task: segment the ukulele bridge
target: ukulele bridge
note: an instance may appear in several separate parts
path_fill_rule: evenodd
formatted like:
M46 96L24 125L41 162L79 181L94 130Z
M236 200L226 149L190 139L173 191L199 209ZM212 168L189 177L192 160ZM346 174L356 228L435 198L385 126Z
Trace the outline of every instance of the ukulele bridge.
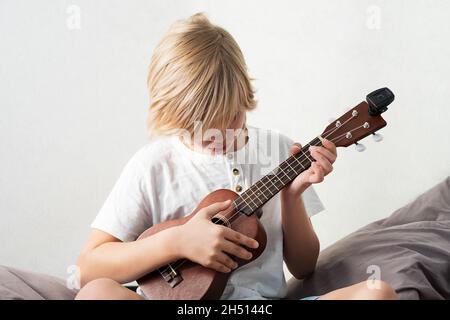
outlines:
M183 281L183 279L172 266L170 263L164 272L160 272L161 275L168 284L169 286L173 288L181 282Z

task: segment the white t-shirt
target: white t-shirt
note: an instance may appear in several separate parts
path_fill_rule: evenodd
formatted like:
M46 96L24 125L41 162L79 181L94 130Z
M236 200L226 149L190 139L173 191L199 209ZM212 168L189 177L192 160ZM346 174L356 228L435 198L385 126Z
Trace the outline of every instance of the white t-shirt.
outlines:
M171 219L176 219L191 213L205 196L217 189L224 188L236 191L236 186L241 186L243 192L288 157L292 140L276 132L257 128L249 127L249 139L246 145L237 151L222 155L215 156L199 153L188 148L175 136L158 138L150 142L135 154L127 164L103 206L90 227L106 232L123 241L133 241L145 230L155 224ZM280 198L278 194L263 206L263 213L261 220L267 234L267 246L262 255L250 263L232 272L221 299L275 299L285 297L287 288L283 270L283 236L282 231ZM311 216L323 210L323 205L311 186L302 195L307 213Z

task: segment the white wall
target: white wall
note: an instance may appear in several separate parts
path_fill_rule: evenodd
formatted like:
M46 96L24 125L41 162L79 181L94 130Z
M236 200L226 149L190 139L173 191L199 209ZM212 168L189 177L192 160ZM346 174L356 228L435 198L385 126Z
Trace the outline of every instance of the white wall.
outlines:
M0 215L0 263L65 277L67 266L73 263L89 231L89 225L129 157L146 141L145 122L147 99L145 79L152 48L171 23L199 11L206 11L212 20L224 26L233 34L242 47L258 91L259 109L249 116L251 124L277 129L304 143L322 131L329 117L340 115L344 109L355 105L374 89L387 85L396 93L396 100L385 115L388 125L383 131L386 140L379 145L368 139L366 153L356 153L353 148L342 150L334 173L317 189L328 210L312 219L324 248L362 225L384 217L450 174L450 108L449 104L450 68L450 2L446 1L207 1L80 1L32 1L0 0ZM70 4L80 9L81 29L70 29L74 22Z

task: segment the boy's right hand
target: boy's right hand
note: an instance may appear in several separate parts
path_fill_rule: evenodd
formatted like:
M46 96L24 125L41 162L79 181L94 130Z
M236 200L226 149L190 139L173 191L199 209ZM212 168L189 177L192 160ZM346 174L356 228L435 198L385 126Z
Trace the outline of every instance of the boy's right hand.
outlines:
M178 242L181 255L185 258L209 268L226 273L237 267L237 264L229 255L235 256L239 258L247 260L251 259L252 254L242 246L250 248L257 248L259 245L257 241L240 233L222 225L214 224L211 220L216 214L230 207L231 201L227 201L215 203L207 207L200 209L188 222L183 225L179 226L179 237Z

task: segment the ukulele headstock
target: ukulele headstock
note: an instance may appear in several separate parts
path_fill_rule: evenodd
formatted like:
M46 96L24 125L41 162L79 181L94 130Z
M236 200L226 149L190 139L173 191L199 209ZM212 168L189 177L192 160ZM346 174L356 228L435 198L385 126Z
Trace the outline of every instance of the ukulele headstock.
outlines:
M369 135L374 134L380 129L386 126L386 121L382 118L380 114L387 110L387 106L394 100L394 94L387 88L382 88L371 93L366 97L367 101L362 102L345 113L339 118L326 127L321 136L333 142L338 147L346 147L352 144L357 144L357 142Z

